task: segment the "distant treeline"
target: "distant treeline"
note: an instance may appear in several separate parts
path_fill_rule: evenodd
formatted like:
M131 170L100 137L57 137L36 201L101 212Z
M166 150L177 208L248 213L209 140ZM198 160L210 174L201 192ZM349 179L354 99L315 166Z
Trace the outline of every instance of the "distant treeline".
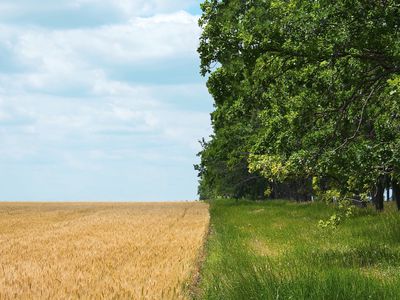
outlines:
M202 5L203 14L199 22L202 29L199 50L202 76L208 76L207 86L214 99L215 109L211 116L214 133L209 140L202 140L201 162L195 166L200 178L199 193L201 199L219 197L263 199L268 198L289 198L308 201L312 197L344 197L363 200L372 199L379 210L383 209L384 189L390 187L400 209L400 3L396 0L339 0L335 1L267 0L206 0Z

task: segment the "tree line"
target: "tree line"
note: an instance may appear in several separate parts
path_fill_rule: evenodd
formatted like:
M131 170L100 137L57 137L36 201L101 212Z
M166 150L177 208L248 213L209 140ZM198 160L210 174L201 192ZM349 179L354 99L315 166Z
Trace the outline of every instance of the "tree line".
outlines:
M214 110L211 114L213 133L209 140L202 139L201 161L195 167L199 175L199 194L202 199L220 197L263 199L268 198L290 198L298 200L309 200L313 197L337 196L363 200L372 199L378 211L383 209L385 188L391 188L400 210L400 2L396 0L312 0L206 0L201 5L203 13L199 21L202 31L198 52L201 60L201 74L207 77L207 87L214 100Z

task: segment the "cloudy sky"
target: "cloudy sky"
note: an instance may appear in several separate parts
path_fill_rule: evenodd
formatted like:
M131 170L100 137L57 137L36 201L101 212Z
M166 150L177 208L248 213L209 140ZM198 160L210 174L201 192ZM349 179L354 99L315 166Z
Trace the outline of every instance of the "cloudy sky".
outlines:
M184 200L196 198L197 178L192 165L197 162L196 154L199 150L198 139L210 135L209 113L212 109L212 103L205 87L205 80L200 77L196 50L200 31L197 25L200 1L181 0L0 0L0 201L112 201Z

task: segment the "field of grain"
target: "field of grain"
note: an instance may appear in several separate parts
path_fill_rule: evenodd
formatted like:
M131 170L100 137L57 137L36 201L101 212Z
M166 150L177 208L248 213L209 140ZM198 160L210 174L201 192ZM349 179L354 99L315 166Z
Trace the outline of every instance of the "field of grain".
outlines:
M187 294L185 286L190 283L196 271L196 264L208 226L209 219L208 205L203 203L46 203L39 204L19 203L0 203L0 299L73 299L77 298L92 299L185 299Z

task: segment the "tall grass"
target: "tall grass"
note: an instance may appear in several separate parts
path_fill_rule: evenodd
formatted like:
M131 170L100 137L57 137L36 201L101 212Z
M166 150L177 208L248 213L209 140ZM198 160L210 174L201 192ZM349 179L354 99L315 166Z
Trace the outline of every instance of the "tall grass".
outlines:
M336 229L322 229L317 226L318 220L326 218L333 212L333 208L320 203L308 204L299 204L283 201L260 203L243 201L236 203L232 201L224 200L211 203L211 234L207 247L207 259L202 270L201 291L196 297L200 299L400 299L400 214L391 209L379 215L372 210L361 210L352 218L343 223Z

